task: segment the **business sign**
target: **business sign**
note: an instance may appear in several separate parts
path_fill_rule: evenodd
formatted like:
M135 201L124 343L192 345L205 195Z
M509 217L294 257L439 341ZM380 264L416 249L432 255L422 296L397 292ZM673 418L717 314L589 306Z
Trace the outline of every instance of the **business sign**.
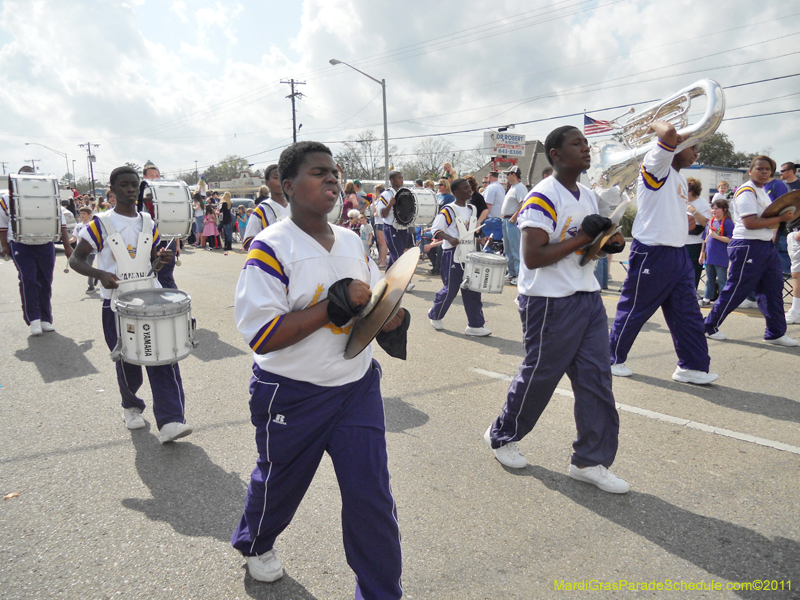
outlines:
M493 131L484 133L482 149L485 155L498 156L496 155L520 158L525 156L525 136L521 135Z

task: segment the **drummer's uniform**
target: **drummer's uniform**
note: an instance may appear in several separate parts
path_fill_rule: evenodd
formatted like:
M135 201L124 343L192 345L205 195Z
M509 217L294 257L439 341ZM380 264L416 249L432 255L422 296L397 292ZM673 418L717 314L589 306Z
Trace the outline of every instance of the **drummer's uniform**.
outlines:
M676 149L659 140L654 148L646 154L638 177L637 192L638 213L633 225L628 274L623 284L614 322L610 334L610 351L612 364L625 363L629 352L641 328L660 306L672 336L679 367L708 373L710 361L701 312L698 305L694 280L694 268L685 249L688 225L687 216L688 185L685 177L671 166Z
M185 423L185 399L179 367L177 363L146 367L153 398L153 411L159 431L165 424L173 422ZM136 395L143 382L142 366L120 361L116 363L117 380L122 399L122 408L136 408L143 412L146 406L145 402ZM101 217L95 216L89 224L80 234L80 239L86 240L97 253L97 269L120 275L110 247L106 243L108 233L101 223ZM102 218L108 219L116 232L120 234L132 258L136 257L138 251L146 251L149 264L150 248L137 248L139 237L143 227L143 212L135 217L125 217L110 209L104 213ZM99 292L102 299L102 321L105 339L109 349L113 350L116 346L118 337L115 315L111 308L112 291L100 285ZM157 245L161 240L154 222L152 245ZM157 288L162 287L154 277L151 286ZM125 291L122 285L119 291Z
M12 258L18 271L19 284L23 317L27 325L36 320L53 323L51 300L55 261L55 244L51 241L36 241L14 242L10 226L9 197L5 193L0 198L0 235L7 236ZM66 221L61 210L61 227L66 227Z
M388 249L389 255L386 266L387 270L407 249L411 239L410 234L408 229L399 229L395 227L395 218L394 209L392 209L387 216L382 216L383 222L383 229ZM391 200L398 193L391 187L380 194L380 199L377 204L378 210L382 212L389 204Z
M259 232L280 220L290 215L290 205L284 207L277 202L271 199L266 199L259 204L249 218L244 233L242 245L243 249L249 249L250 244Z
M428 318L442 321L460 288L464 307L468 320L468 326L475 328L481 328L485 323L482 307L481 293L468 289L461 289L460 286L464 278L464 264L457 261L455 256L456 250L446 239L442 245L441 271L440 273L444 286L435 296L433 307L428 311ZM433 236L439 231L443 231L450 236L458 238L459 234L457 223L457 218L467 225L476 212L475 206L469 205L462 207L458 206L454 203L450 203L441 209L434 220L430 231ZM474 240L472 244L474 250Z
M608 349L608 329L606 312L600 296L600 287L594 275L594 262L579 266L583 250L579 250L551 265L530 270L521 255L518 283L520 316L522 320L526 355L510 385L502 412L491 427L491 445L494 449L521 439L532 430L547 405L564 373L570 378L575 399L574 412L578 435L573 447L572 463L581 466L612 465L618 448L619 419L613 394ZM556 243L579 233L582 221L587 215L599 213L596 197L588 188L579 184L579 199L551 176L535 186L525 200L517 221L519 229L538 228L549 234L549 243Z
M782 299L783 287L782 267L779 255L772 241L774 230L767 228L749 230L744 226L743 218L750 216L760 217L764 211L772 202L764 188L758 188L751 180L737 189L733 202L734 230L728 245L729 265L728 279L705 322L705 331L709 334L716 333L724 319L754 290L759 307L766 320L765 340L780 339L786 332L787 328Z
M250 407L259 457L249 485L243 516L232 537L232 545L246 556L260 555L271 550L278 535L289 525L316 471L324 452L330 454L342 495L343 542L348 563L357 575L357 598L398 598L403 594L400 586L401 560L399 529L388 474L383 401L380 390L381 367L374 359L371 345L350 361L343 357L353 321L340 328L331 323L291 346L265 354L254 353ZM234 310L237 327L254 351L264 346L280 327L285 314L308 308L326 299L331 284L348 277L374 285L380 278L380 271L366 256L359 236L341 227L331 227L335 237L330 253L289 219L285 219L255 236L237 287Z

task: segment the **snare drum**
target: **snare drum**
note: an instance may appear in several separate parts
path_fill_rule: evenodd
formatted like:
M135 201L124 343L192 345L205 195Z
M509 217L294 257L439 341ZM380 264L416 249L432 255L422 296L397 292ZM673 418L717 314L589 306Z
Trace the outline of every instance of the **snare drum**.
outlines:
M191 297L183 291L165 288L125 291L114 300L118 340L117 345L111 355L112 359L140 365L151 366L170 364L186 358L195 346L195 323L191 316Z
M40 244L60 239L62 223L62 215L60 203L60 196L57 179L51 175L25 173L9 175L9 211L12 239L18 243L27 243Z
M144 191L145 202L152 201L154 210L154 218L161 237L166 239L181 238L187 237L191 234L194 222L194 211L188 186L185 182L176 180L145 180L146 187Z
M327 216L327 220L329 223L334 224L340 221L342 217L344 192L340 192L338 197L331 212Z
M467 255L467 260L464 270L464 281L461 287L480 293L502 293L504 286L504 280L508 259L503 256L488 253L472 252Z

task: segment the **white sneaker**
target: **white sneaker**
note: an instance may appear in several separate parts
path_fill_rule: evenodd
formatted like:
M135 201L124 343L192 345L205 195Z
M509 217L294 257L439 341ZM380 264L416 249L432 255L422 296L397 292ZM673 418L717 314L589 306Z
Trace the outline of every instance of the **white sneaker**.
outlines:
M516 442L510 442L496 449L491 448L491 424L486 431L484 437L485 441L494 454L497 460L507 467L514 468L522 468L527 466L527 460L520 452Z
M284 573L280 559L278 557L275 548L259 556L250 556L246 557L249 572L252 578L264 582L272 582L276 581L282 577Z
M468 326L465 330L465 335L472 336L480 337L487 336L491 335L492 331L484 327L476 327L478 328Z
M739 306L738 308L758 308L758 305L756 301L753 301L745 299Z
M187 436L192 433L192 428L188 425L184 423L171 422L164 425L160 430L159 439L162 444L174 441L175 440Z
M510 285L515 286L518 284L517 278L515 277L511 279L509 283Z
M43 332L51 332L55 331L55 327L50 322L42 321L41 322L41 328Z
M442 330L444 329L443 322L444 321L440 320L429 319L432 327L437 330Z
M569 476L573 479L595 485L600 489L609 493L622 494L627 493L630 489L629 484L619 477L610 472L607 468L602 465L598 465L590 467L580 468L571 463L569 471Z
M784 335L779 338L773 339L764 339L765 342L771 344L779 346L790 347L795 347L799 345L797 340L786 335Z
M710 334L706 332L706 337L710 339L719 341L723 341L728 339L726 335L720 331L717 331L717 332Z
M38 336L42 335L43 331L41 321L39 318L30 322L30 332L32 336Z
M612 375L620 377L629 377L633 374L632 370L625 365L625 363L617 363L611 365L611 369Z
M800 313L796 313L790 310L789 312L785 313L786 324L800 324Z
M409 283L406 288L406 292L410 292L411 291L415 288L415 284L410 282Z
M127 408L123 410L123 419L127 428L130 430L134 430L144 428L146 425L145 421L141 415L141 411L137 408Z
M684 369L678 366L672 376L672 379L677 382L691 383L701 385L710 384L718 379L718 375L695 370Z

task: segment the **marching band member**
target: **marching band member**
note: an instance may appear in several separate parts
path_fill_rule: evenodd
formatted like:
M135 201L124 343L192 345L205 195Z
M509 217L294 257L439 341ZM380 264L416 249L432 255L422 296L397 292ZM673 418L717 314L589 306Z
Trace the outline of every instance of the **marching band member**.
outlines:
M55 264L55 246L53 242L22 241L14 242L12 232L9 228L10 218L9 197L4 193L0 198L0 256L12 258L18 273L23 318L30 328L31 335L38 336L45 332L55 331L53 324L53 315L51 302L53 277ZM67 231L65 218L61 210L61 239L67 259L72 255L72 249ZM23 166L17 173L34 173L33 167Z
M158 249L160 238L157 227L148 212L136 213L140 189L139 176L134 169L124 166L113 170L110 176L110 184L117 197L116 207L92 218L90 225L80 232L78 244L69 264L77 272L100 282L100 295L102 299L102 322L105 339L110 351L115 348L118 340L115 316L111 306L112 290L138 289L125 282L130 279L139 279L136 285L140 285L151 269L156 272L175 257L171 249ZM153 398L153 410L162 444L187 436L193 431L185 422L185 398L178 363L146 367ZM136 395L143 382L142 366L120 361L116 363L117 380L122 399L123 418L128 430L143 429L146 424L142 414L146 407L145 402ZM97 268L91 267L86 258L94 251L97 256ZM161 287L156 278L150 277L149 287ZM122 242L118 244L108 244L109 239Z
M260 203L249 217L243 237L242 250L248 250L253 239L260 231L290 215L290 207L283 194L281 187L278 165L274 164L267 167L265 171L265 178L270 194L270 198Z
M593 239L612 224L610 219L599 216L596 195L578 182L581 173L590 166L591 155L588 142L579 129L566 125L551 132L545 140L546 155L556 173L536 185L526 198L517 220L522 233L520 270L518 282L520 314L523 326L526 355L510 385L502 412L486 431L484 439L502 465L521 469L528 464L516 444L533 429L564 374L570 378L575 398L574 412L578 436L574 443L569 474L571 478L592 484L609 493L627 493L631 487L608 470L615 458L618 446L619 420L612 389L609 355L607 319L592 261L580 267L581 256ZM604 246L604 250L619 252L624 248L624 240L619 232Z
M402 596L400 539L395 507L389 484L383 402L380 390L381 367L372 357L371 345L350 361L343 358L354 313L370 299L369 288L381 278L379 269L365 256L359 235L326 221L340 194L339 174L329 148L320 143L305 141L291 145L280 155L279 166L284 194L292 206L291 216L256 235L237 286L234 314L238 328L254 352L250 407L259 457L251 478L243 516L232 537L232 545L245 556L251 576L259 581L276 581L284 572L274 546L276 538L289 525L326 451L331 456L342 495L343 540L347 561L356 574L356 599L394 599ZM383 329L405 335L409 317L402 309Z
M675 381L707 385L719 377L709 372L710 359L703 329L703 318L697 302L693 267L685 248L688 224L686 209L688 198L688 183L679 170L692 166L698 155L694 146L675 153L676 146L684 140L670 123L655 121L649 128L657 134L658 142L645 156L638 179L637 192L638 213L633 226L633 241L630 249L628 274L623 284L610 336L612 375L628 377L633 373L625 364L629 351L642 327L660 306L672 336L679 363L671 378Z
M383 221L383 229L388 249L389 255L386 266L387 271L391 266L405 251L409 245L409 238L410 234L408 229L397 229L395 226L395 216L393 210L396 201L395 196L403 184L403 176L401 172L397 171L392 171L389 176L389 179L391 187L381 193L379 202L377 203L378 211Z
M434 329L440 330L444 328L442 321L452 302L458 294L464 275L464 264L467 253L475 250L474 237L467 240L460 240L460 235L477 225L476 208L467 202L472 198L472 190L466 179L455 179L451 184L451 190L455 197L455 202L446 205L439 211L432 225L431 232L434 238L444 240L440 274L444 285L435 297L433 306L427 314ZM491 331L484 327L485 321L482 309L481 293L467 289L460 289L468 322L465 334L471 336L491 336Z
M738 189L733 200L734 229L728 248L730 262L728 280L704 323L707 337L716 340L728 339L718 328L731 311L739 305L751 291L755 291L757 303L766 320L764 341L771 344L790 347L798 346L798 341L786 335L787 327L782 298L783 286L782 268L779 256L772 242L773 230L769 228L794 219L794 213L786 212L779 216L765 218L760 215L772 203L763 186L769 182L776 167L775 161L764 155L753 158L749 168L750 180Z

